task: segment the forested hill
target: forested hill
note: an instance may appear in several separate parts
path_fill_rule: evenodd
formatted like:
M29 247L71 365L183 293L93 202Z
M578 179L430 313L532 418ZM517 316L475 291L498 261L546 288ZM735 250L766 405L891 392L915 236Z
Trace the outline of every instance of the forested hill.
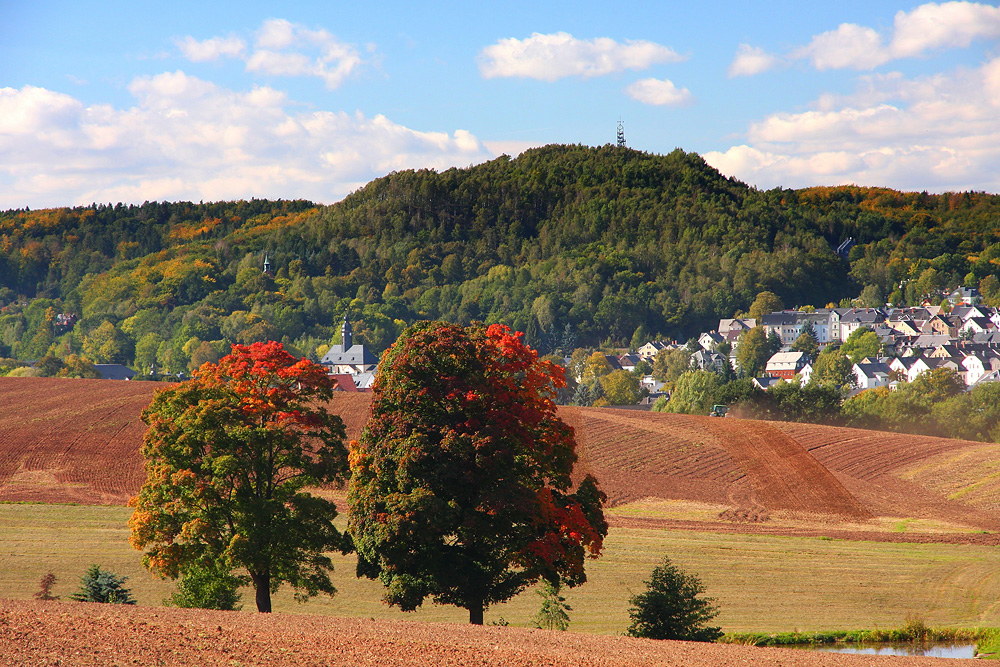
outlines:
M358 337L382 350L406 323L423 318L500 321L527 332L529 341L546 351L566 345L642 342L651 337L685 338L748 306L759 291L772 290L788 305L820 305L860 296L864 302L913 302L941 287L982 284L988 296L1000 291L995 274L1000 257L1000 196L971 193L935 196L856 187L758 191L719 174L696 155L677 150L663 157L615 147L548 146L465 169L398 172L374 181L337 204L325 208L301 201L119 205L0 213L0 355L25 359L82 353L98 362L124 362L146 371L150 363L177 372L228 350L228 344L275 337L306 355L331 342L348 308ZM848 236L858 241L847 262L833 251ZM273 268L271 276L262 272L265 256Z

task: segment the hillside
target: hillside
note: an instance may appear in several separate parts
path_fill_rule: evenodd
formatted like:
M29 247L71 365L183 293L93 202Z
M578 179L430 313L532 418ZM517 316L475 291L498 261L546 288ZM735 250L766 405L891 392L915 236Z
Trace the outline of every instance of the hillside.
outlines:
M1000 543L1000 486L1000 445L902 434L812 425L594 408L560 408L560 415L576 430L580 460L575 474L594 473L610 498L612 522L668 526L676 525L713 530L765 531L792 534L821 528L872 539L901 539ZM0 501L28 501L124 504L140 487L143 477L139 448L143 426L138 416L158 386L154 383L0 377ZM366 394L339 394L329 406L344 418L350 438L357 437L366 418L369 398Z
M529 343L543 352L659 338L686 339L747 308L760 290L774 291L786 305L822 305L858 296L863 304L916 303L943 287L978 286L989 300L1000 298L997 264L1000 253L1000 196L975 193L933 195L854 187L759 191L720 175L697 155L677 150L662 156L615 148L552 145L464 169L405 171L378 178L338 203L324 208L304 201L121 204L45 210L0 212L0 356L23 360L82 353L97 363L120 362L139 370L185 371L228 351L230 343L274 339L315 358L336 338L338 323L349 310L357 340L380 352L408 324L418 319L501 322L525 332ZM846 258L833 250L850 237L857 243Z

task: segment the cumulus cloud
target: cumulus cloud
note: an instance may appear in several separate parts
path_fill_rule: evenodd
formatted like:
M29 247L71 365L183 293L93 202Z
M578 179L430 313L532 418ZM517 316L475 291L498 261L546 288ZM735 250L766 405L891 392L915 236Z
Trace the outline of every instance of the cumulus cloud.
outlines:
M199 41L190 36L175 41L183 56L193 62L200 62L213 61L223 57L229 57L238 58L242 56L246 48L246 43L238 37L232 36L224 38L220 37L215 37L205 40Z
M766 52L762 49L745 44L741 44L738 48L737 53L727 71L729 77L756 75L772 69L780 63L779 58Z
M371 117L337 111L304 111L284 94L266 86L237 92L178 71L134 79L129 88L136 106L121 109L106 105L87 106L71 96L36 87L0 88L0 208L39 207L124 201L140 203L146 200L223 200L256 197L306 198L319 202L334 202L373 178L395 170L426 167L440 169L477 163L494 156L478 139L467 131L425 132L409 129L381 115Z
M933 49L968 47L976 39L1000 39L1000 8L985 4L962 1L926 3L910 11L900 11L895 14L892 31L884 35L873 28L847 23L813 37L809 44L792 50L788 58L807 60L818 70L849 68L861 70L872 69L896 59L920 56ZM774 65L774 61L760 61L756 56L765 55L762 50L742 44L730 68L730 76L757 74Z
M283 19L267 19L258 30L252 50L248 51L245 41L235 36L225 38L217 37L201 41L189 36L176 42L183 55L193 62L211 61L224 56L244 59L247 71L274 76L312 76L322 79L329 89L335 89L363 63L357 48L353 45L342 42L324 29L310 29Z
M855 184L935 191L975 189L1000 192L1000 126L996 121L1000 113L1000 57L975 68L960 68L952 72L910 79L898 74L864 76L855 95L820 98L811 110L795 113L777 113L750 126L746 143L721 152L705 153L705 159L722 172L762 187Z
M520 77L551 81L571 76L590 77L605 75L626 70L641 70L658 63L678 62L685 59L671 48L643 40L627 40L621 44L610 38L582 40L564 32L549 34L534 33L528 38L522 40L514 38L502 39L495 44L484 48L479 55L479 67L481 75L486 78L509 77Z
M895 57L915 56L933 48L966 47L977 38L995 39L1000 36L1000 8L983 4L967 2L947 2L942 4L930 3L922 5L910 12L901 11L896 14L894 22L894 32L890 48Z
M634 82L624 90L631 98L645 104L664 106L682 106L690 104L694 101L694 97L687 88L679 89L671 81L652 78L648 78Z
M815 68L821 70L841 68L870 69L887 62L891 57L883 45L881 34L870 28L846 23L840 25L836 30L823 33L814 37L809 45L793 52L792 58L809 58Z

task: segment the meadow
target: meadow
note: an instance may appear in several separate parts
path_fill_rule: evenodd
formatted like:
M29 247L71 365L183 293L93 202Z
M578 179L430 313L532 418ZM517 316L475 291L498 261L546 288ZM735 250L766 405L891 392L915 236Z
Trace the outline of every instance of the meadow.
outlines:
M722 611L716 622L727 632L821 631L902 626L908 618L920 618L929 626L975 627L1000 625L1000 549L980 545L895 543L835 539L616 527L611 529L602 558L588 564L588 583L564 592L571 607L571 631L621 635L628 625L628 598L644 588L643 581L666 554L685 571L697 574ZM57 577L54 593L68 599L88 565L94 562L130 578L128 584L142 606L158 606L174 589L174 583L155 579L141 567L141 555L127 543L129 508L114 506L0 503L0 598L29 599L38 590L41 577L51 570ZM427 603L415 613L404 613L381 604L380 583L354 578L354 557L337 556L334 582L340 591L334 598L318 597L304 604L296 603L287 587L275 597L275 612L464 623L468 616L463 610ZM504 620L514 626L529 626L541 599L530 589L506 604L488 609L486 623ZM249 588L244 594L246 614L254 609ZM612 508L611 513L634 514L634 507Z

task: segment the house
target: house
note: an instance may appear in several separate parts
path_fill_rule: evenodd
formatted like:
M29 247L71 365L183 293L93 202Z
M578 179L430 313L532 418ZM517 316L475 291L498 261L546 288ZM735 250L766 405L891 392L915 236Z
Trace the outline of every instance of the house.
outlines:
M769 337L772 333L776 333L780 338L782 346L788 347L794 342L801 332L802 324L799 320L797 311L782 311L762 315L759 323Z
M735 318L733 319L720 319L718 330L719 335L728 338L728 334L735 332L736 338L745 331L755 328L757 326L757 322L755 318Z
M969 305L978 303L982 300L977 288L973 288L959 287L948 295L949 302L953 304L964 304Z
M974 317L981 317L990 318L992 309L979 305L957 305L952 309L951 314L958 317L964 321Z
M970 336L979 333L985 333L994 330L998 328L994 321L987 317L974 316L964 320L958 331L959 336L965 335Z
M1000 356L995 352L978 352L967 355L961 363L965 371L965 381L967 386L970 387L976 384L985 376L989 374L1000 370Z
M881 361L869 358L865 359L853 365L852 370L854 374L856 385L859 389L868 389L878 387L888 387L891 381L892 371L889 365Z
M910 369L923 357L919 356L910 356L908 357L898 357L889 362L889 367L895 374L897 378L909 378Z
M136 374L134 371L121 364L95 364L95 369L100 373L101 379L114 380L131 380Z
M374 371L378 363L378 358L363 345L353 343L351 326L346 313L341 327L342 343L338 345L332 345L320 361L322 365L326 366L330 375L338 375L343 374L354 375L369 371Z
M651 395L655 393L661 393L665 383L658 381L651 375L646 375L641 379L640 384L643 388L646 388Z
M922 333L937 334L955 338L958 334L958 327L962 324L959 318L941 314L937 314L929 319L922 328Z
M620 369L630 372L634 370L636 365L644 360L637 354L623 354L617 358Z
M721 373L725 367L729 362L727 356L721 354L716 352L705 350L699 350L691 356L691 366L699 370L704 370Z
M783 380L781 378L768 376L757 378L753 378L752 385L766 392L772 386Z
M727 339L715 331L703 333L698 337L698 342L702 349L710 351L714 349L727 340Z
M638 348L637 353L641 358L648 361L654 358L662 350L667 349L667 344L659 341L651 341Z
M874 308L866 308L864 309L852 309L840 316L840 332L841 340L845 340L858 329L864 327L874 330L876 325L884 323L886 319L884 312L882 310Z
M770 376L790 380L805 367L808 362L808 358L804 352L779 352L773 355L768 361L765 370L766 374Z

